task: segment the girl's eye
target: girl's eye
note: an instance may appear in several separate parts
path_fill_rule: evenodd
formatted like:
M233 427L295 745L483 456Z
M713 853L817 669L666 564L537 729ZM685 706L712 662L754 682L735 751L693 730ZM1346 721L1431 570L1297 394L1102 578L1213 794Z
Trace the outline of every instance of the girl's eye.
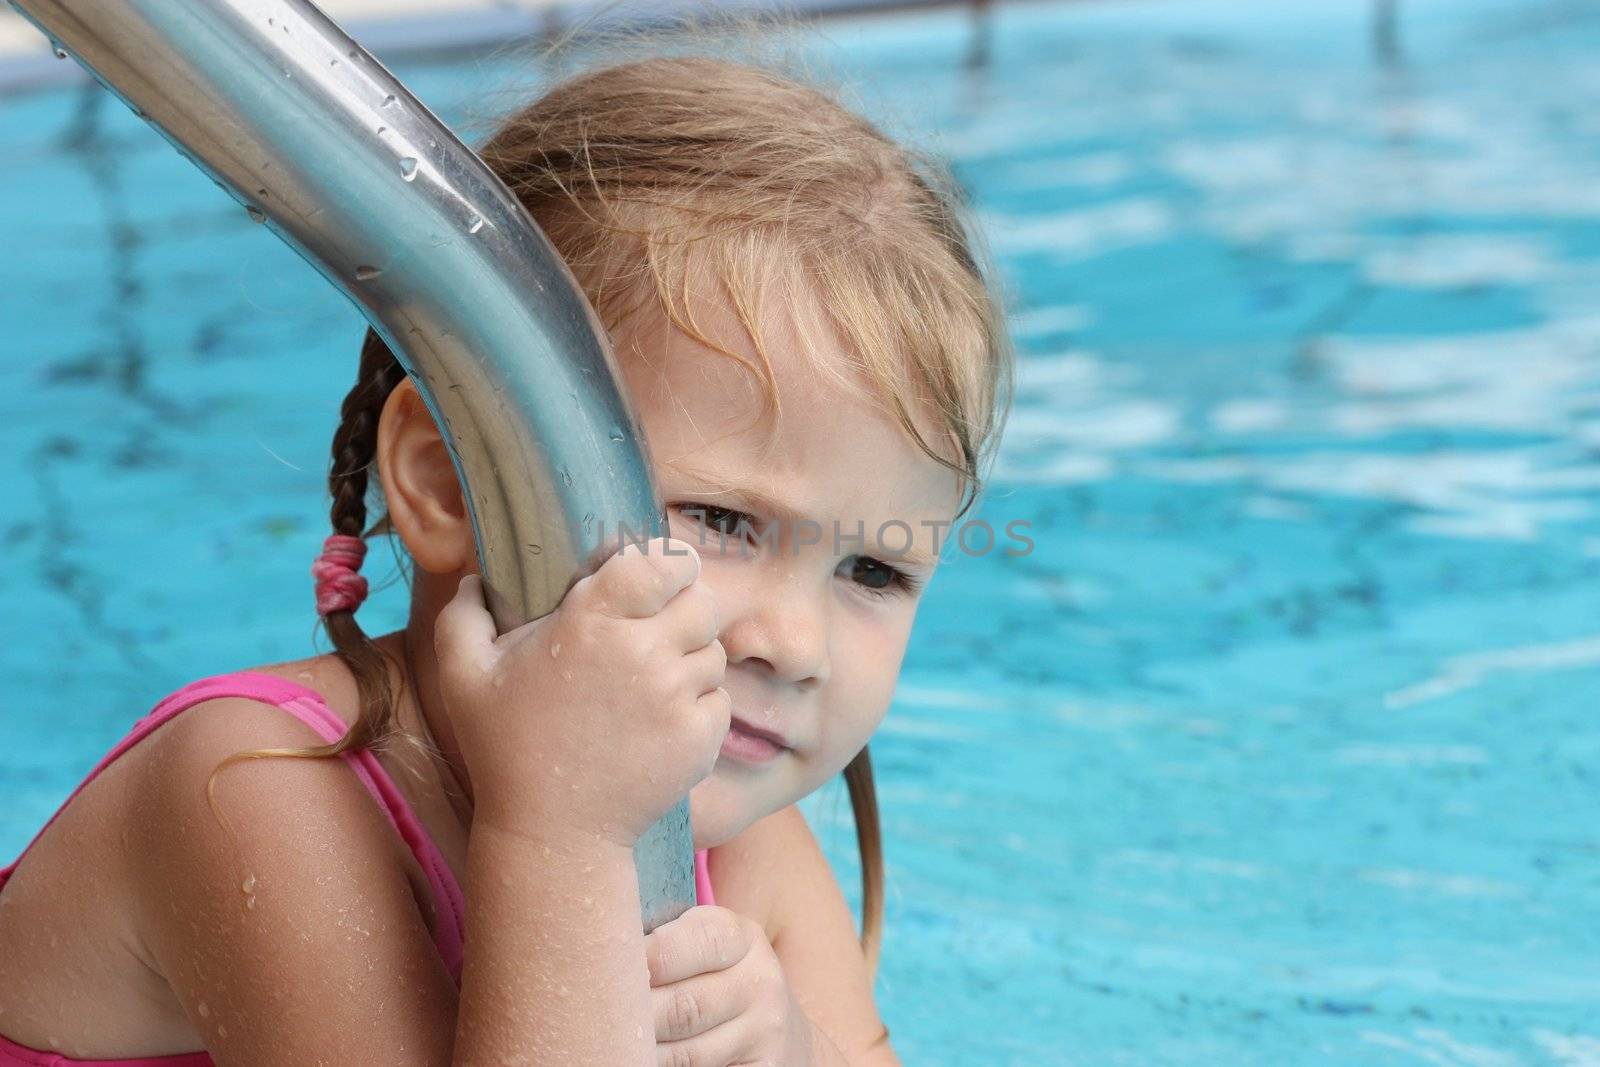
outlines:
M735 510L702 503L691 503L677 506L681 512L722 535L726 538L741 539L753 529L753 518L745 513Z
M868 594L881 599L888 597L893 590L908 596L914 596L921 588L922 580L887 563L870 557L857 556L845 561L850 579L855 582Z
M896 593L914 597L926 581L886 562L868 556L854 556L841 563L841 571L865 593L875 598L885 599ZM741 541L754 532L755 519L743 511L695 502L672 505L681 513L717 533L725 541Z

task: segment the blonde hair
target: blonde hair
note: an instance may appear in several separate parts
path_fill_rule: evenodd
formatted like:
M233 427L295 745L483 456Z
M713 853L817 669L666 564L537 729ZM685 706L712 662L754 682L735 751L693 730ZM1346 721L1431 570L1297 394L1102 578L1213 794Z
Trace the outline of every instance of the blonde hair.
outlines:
M761 293L776 264L813 283L832 328L845 342L851 365L823 368L892 415L923 451L959 475L964 515L981 491L981 476L1009 410L1013 360L998 303L965 223L956 186L938 163L895 142L817 89L758 67L719 59L685 56L632 61L587 72L557 85L507 119L479 153L516 195L566 259L608 330L645 307L663 313L674 326L741 364L764 383L764 412L782 413L759 328ZM333 531L365 537L388 530L386 516L367 529L365 497L383 402L405 374L382 341L370 331L332 443ZM331 756L357 746L383 744L394 732L395 705L384 655L347 612L333 612L324 620L336 652L354 674L361 694L361 714L344 739L325 746L237 755ZM883 859L870 758L865 746L845 769L861 857L863 953L875 972L883 924ZM758 352L757 364L712 341L694 319L694 285L709 278L734 310ZM924 438L921 420L937 428L935 440Z

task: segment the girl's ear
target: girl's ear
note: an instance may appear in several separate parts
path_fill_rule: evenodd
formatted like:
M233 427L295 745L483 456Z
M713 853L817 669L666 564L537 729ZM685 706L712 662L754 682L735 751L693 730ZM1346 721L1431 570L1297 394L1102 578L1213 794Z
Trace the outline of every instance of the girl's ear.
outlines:
M389 519L418 567L431 573L450 574L469 569L476 561L473 536L457 475L438 429L409 376L392 389L380 415L375 458Z

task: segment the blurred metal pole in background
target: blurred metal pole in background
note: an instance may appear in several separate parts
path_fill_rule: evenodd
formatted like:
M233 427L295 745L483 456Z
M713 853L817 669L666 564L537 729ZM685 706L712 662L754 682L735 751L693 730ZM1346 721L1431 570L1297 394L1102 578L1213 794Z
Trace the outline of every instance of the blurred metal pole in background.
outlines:
M986 69L990 62L992 50L993 28L993 14L991 0L970 0L968 5L971 18L971 30L967 51L962 64L969 71Z
M625 528L647 538L666 532L643 437L623 390L604 332L563 261L510 192L474 154L368 53L307 0L11 0L15 7L104 84L355 302L411 375L444 436L465 491L491 611L502 633L555 608L569 587L617 546L602 543L603 531ZM694 904L693 851L685 799L641 840L635 852L645 928L651 930ZM530 771L537 774L539 753L529 753Z
M1398 25L1398 10L1399 0L1373 0L1371 21L1372 25L1372 44L1374 55L1383 67L1394 67L1399 65L1402 59Z

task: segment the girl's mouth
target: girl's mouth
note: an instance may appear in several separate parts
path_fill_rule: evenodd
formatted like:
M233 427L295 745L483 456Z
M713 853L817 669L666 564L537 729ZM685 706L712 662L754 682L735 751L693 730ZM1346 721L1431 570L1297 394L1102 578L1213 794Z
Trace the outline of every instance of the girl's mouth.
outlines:
M721 748L721 754L742 762L757 764L770 762L783 752L788 751L788 746L782 743L781 735L754 726L734 717Z

